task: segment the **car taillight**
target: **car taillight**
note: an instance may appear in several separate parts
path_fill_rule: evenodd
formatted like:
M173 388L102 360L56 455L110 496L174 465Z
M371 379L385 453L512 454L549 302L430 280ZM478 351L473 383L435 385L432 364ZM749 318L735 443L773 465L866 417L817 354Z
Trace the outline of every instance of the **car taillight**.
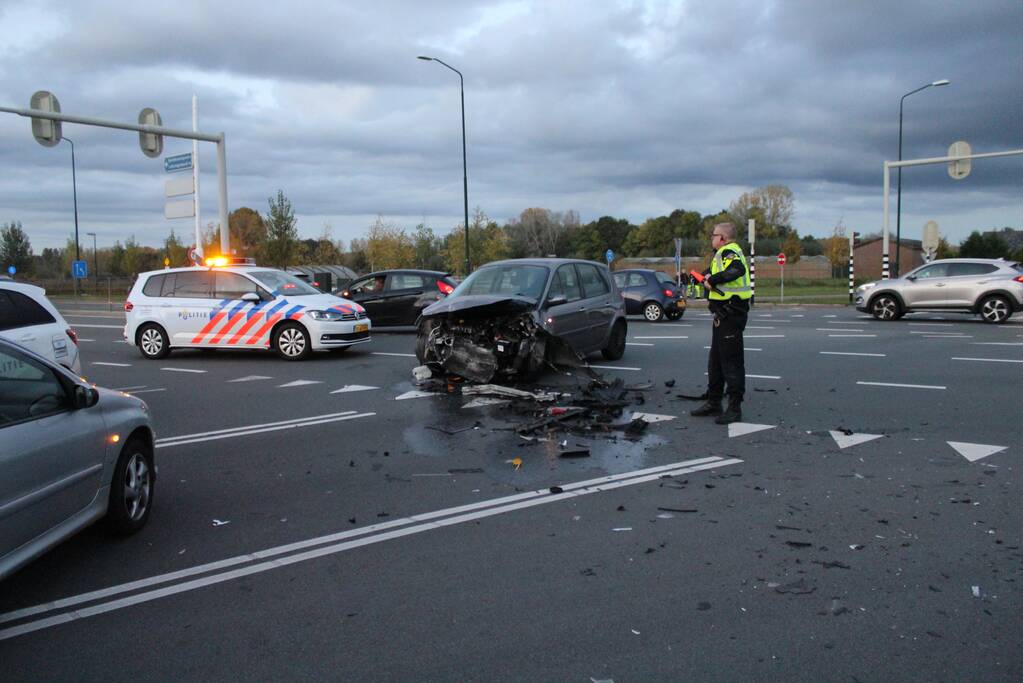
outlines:
M665 296L670 297L674 297L674 293L672 290L666 289L664 291Z
M130 301L126 301L124 305L124 310L127 312L131 312L133 309L133 305Z
M1014 281L1018 282L1023 283L1023 275L1013 278Z
M439 290L442 294L447 295L451 294L454 290L454 287L447 283L437 279L436 283Z
M76 332L73 329L69 328L65 331L67 335L76 346L78 345L78 337Z

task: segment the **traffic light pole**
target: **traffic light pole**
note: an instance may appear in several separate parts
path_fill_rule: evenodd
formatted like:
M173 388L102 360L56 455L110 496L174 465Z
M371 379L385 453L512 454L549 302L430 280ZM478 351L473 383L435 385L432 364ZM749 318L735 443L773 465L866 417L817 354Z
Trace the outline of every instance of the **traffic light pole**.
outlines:
M226 142L224 133L210 134L194 131L187 131L145 124L124 123L96 118L72 115L60 112L4 107L0 106L0 112L12 113L28 118L41 119L133 131L155 135L216 143L217 147L217 166L219 193L219 208L221 247L221 252L226 255L230 253L227 194L226 167Z

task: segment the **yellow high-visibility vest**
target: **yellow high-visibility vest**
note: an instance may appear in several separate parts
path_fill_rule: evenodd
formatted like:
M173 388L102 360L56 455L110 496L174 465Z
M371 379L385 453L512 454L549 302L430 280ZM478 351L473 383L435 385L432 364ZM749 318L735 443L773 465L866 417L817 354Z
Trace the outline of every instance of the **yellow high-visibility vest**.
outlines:
M724 271L733 260L738 259L743 265L745 269L743 276L729 282L720 283L715 287L723 293L719 293L712 289L708 289L708 297L713 300L727 300L736 295L742 300L750 299L752 295L749 267L740 246L734 242L730 242L722 247L716 252L711 265L711 275ZM726 257L725 252L730 252Z

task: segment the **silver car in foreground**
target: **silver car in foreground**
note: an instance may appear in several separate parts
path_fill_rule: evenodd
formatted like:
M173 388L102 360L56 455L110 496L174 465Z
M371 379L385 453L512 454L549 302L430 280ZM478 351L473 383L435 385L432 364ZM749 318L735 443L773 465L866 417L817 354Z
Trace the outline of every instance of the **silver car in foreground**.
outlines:
M123 393L91 386L62 366L10 342L0 339L0 580L94 522L103 518L112 531L132 534L146 524L152 505L156 473L153 452L154 436L146 403Z
M960 258L938 260L917 268L902 277L863 284L855 290L855 305L858 311L871 313L877 320L897 320L907 313L926 311L946 311L979 314L986 323L1003 323L1015 312L1023 311L1023 267L1020 263L1001 259L977 259Z

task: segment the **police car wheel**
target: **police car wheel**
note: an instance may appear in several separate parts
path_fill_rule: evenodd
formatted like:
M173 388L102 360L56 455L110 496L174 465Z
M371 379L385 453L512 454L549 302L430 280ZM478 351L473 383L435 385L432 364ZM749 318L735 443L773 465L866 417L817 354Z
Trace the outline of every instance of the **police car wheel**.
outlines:
M659 321L663 318L664 314L663 308L657 302L649 302L644 306L643 313L646 320L651 322L655 322Z
M166 357L170 351L168 338L164 331L160 326L153 324L147 324L142 326L138 333L138 347L143 356L148 359L160 359Z
M279 356L288 360L300 360L306 358L311 350L309 335L300 324L291 322L283 325L276 330L273 342L273 347Z

